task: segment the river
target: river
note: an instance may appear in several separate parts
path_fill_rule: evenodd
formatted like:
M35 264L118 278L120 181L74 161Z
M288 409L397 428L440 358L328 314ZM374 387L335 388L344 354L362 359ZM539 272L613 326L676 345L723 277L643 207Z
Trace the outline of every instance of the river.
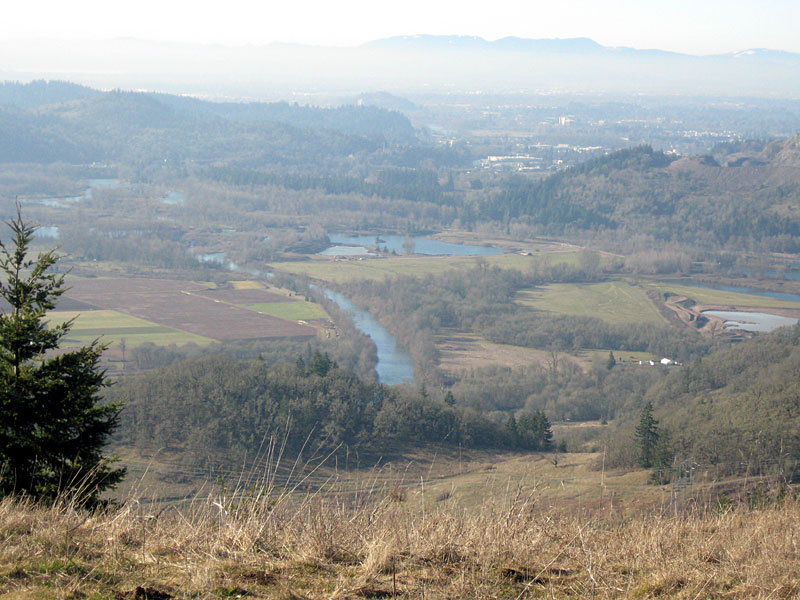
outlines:
M413 364L409 353L398 346L396 340L368 311L357 306L345 296L337 292L312 285L312 288L322 292L323 294L351 316L357 329L372 339L376 346L378 361L375 368L380 382L389 385L414 381ZM245 272L255 276L272 277L271 273L244 268L231 261L227 260L224 252L195 254L198 261L223 266L232 271Z
M329 290L323 290L324 295L335 303L350 315L359 331L370 337L376 345L378 358L376 369L379 381L386 384L395 384L414 381L413 365L409 353L397 346L396 339L367 311L357 306L342 294Z

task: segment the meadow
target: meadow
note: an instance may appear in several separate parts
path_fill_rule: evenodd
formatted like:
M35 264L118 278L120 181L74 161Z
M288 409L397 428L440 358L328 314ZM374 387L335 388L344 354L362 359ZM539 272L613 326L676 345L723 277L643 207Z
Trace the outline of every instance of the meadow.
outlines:
M668 323L647 296L645 289L624 280L612 280L599 283L579 284L551 284L532 290L523 290L518 294L517 303L540 310L575 316L595 317L612 324L623 323L647 323L662 325Z
M642 283L644 288L656 290L662 293L667 292L688 297L700 304L709 305L717 305L741 307L764 308L769 307L773 308L800 309L800 302L743 293L694 287L666 281L647 281Z
M564 251L526 256L512 253L487 256L403 256L375 259L363 259L339 260L315 258L303 261L289 261L272 263L268 266L277 271L306 276L323 281L335 283L344 283L361 279L384 279L405 275L414 276L437 275L453 269L469 269L481 264L523 271L533 268L538 261L548 261L552 264L577 264L578 252Z
M451 330L445 330L443 334L435 336L436 347L439 352L439 367L447 371L455 372L472 369L490 364L509 367L527 366L531 364L546 365L548 358L548 353L544 350L494 343L489 341L475 333Z
M328 318L327 312L318 304L299 300L291 302L262 303L242 306L251 310L264 313L287 320L302 320L309 321Z

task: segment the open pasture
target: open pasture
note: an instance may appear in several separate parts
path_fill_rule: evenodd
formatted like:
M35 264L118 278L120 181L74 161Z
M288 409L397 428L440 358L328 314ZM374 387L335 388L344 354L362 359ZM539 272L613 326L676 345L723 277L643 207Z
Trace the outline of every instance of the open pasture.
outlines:
M487 237L481 233L464 231L444 231L430 236L433 239L454 243L476 245L487 245L509 251L524 251L534 253L576 252L580 247L572 244L541 239L532 239L524 241L498 235Z
M644 288L656 290L661 293L668 292L690 298L699 304L739 307L788 309L800 309L800 302L750 294L694 287L671 282L657 281L643 282Z
M628 282L616 280L590 284L551 284L532 290L523 290L518 295L516 302L540 310L575 316L597 317L609 323L640 323L663 324L667 322L647 296L645 290Z
M245 307L255 311L261 312L284 319L293 320L304 320L308 321L328 318L327 314L321 306L315 303L300 300L292 302L273 302L248 305Z
M112 310L195 335L221 341L229 340L263 338L312 337L317 334L314 328L244 308L206 295L212 292L205 285L192 282L171 280L121 279L88 279L73 281L67 296L102 309ZM249 294L270 294L262 290L228 290L232 293Z
M485 366L520 367L535 364L546 366L550 354L545 350L493 343L474 333L448 330L445 334L436 337L436 346L440 354L439 367L450 372L456 372Z
M539 261L548 261L552 264L577 264L577 252L555 252L551 253L525 256L511 253L486 256L403 256L373 259L336 260L315 258L310 260L279 262L270 265L274 270L311 277L315 279L336 283L344 283L361 279L383 279L405 275L413 276L436 275L454 269L469 269L481 264L524 271L530 269Z

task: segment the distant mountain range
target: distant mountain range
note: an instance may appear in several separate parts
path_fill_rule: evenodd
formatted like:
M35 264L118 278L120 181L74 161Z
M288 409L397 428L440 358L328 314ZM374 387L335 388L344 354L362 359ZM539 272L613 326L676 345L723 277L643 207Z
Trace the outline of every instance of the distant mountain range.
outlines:
M538 39L507 37L492 42L476 36L448 36L414 35L380 39L355 47L339 48L285 44L234 47L142 41L128 38L94 42L34 41L0 42L0 79L27 81L35 79L65 79L103 88L145 89L243 99L286 98L287 90L307 94L334 93L441 91L545 91L712 95L743 95L800 98L800 54L778 50L755 48L725 54L698 56L662 50L604 46L588 38Z
M728 53L712 55L694 55L657 49L640 49L629 47L614 47L604 46L587 37L531 39L511 36L492 41L477 36L431 35L412 35L384 38L366 43L362 47L375 49L440 51L447 50L489 51L552 54L636 55L652 57L689 58L743 59L754 60L787 60L800 61L800 54L779 50L755 48Z

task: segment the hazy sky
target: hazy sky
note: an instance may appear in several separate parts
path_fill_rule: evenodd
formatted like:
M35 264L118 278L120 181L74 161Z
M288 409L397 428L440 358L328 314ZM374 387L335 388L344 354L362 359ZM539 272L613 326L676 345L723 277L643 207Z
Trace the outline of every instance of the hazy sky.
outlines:
M800 0L588 0L405 0L401 2L385 0L260 0L136 0L24 0L5 3L0 24L0 39L56 38L61 39L103 39L126 36L154 40L212 43L235 45L286 42L347 46L393 35L428 34L477 35L491 40L510 35L535 38L588 36L605 45L656 48L698 54L704 54L762 47L800 52Z

